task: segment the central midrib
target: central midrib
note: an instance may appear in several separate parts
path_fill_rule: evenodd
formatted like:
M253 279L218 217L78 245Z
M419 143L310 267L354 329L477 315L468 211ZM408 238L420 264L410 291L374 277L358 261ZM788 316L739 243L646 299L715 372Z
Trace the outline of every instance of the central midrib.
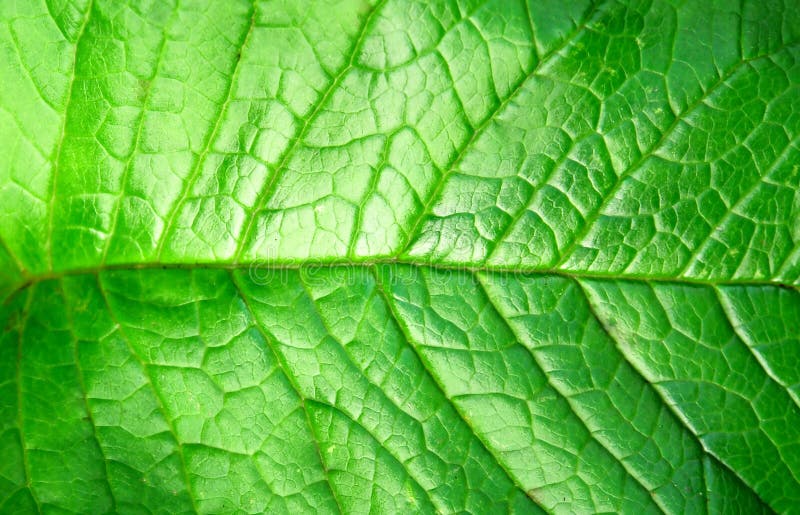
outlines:
M518 266L499 266L487 264L428 262L419 259L399 258L381 258L358 260L277 260L228 263L200 262L159 263L155 262L127 263L107 264L95 266L51 271L23 276L23 280L12 286L6 298L6 302L20 292L37 283L69 276L88 275L114 271L179 270L248 270L254 272L276 270L301 270L359 268L369 268L383 266L407 266L428 269L434 271L468 274L479 274L525 276L554 276L577 279L612 280L630 282L653 283L669 283L678 285L715 286L733 286L778 287L800 292L800 284L770 279L743 278L711 279L662 275L646 275L588 272Z

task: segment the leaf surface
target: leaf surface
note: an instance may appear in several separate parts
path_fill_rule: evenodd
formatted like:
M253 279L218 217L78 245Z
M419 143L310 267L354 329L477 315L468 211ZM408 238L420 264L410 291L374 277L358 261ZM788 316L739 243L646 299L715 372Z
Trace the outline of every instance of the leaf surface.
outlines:
M697 513L794 512L800 504L800 13L793 2L571 2L506 0L178 1L40 0L0 4L0 300L0 512L538 513L549 512Z

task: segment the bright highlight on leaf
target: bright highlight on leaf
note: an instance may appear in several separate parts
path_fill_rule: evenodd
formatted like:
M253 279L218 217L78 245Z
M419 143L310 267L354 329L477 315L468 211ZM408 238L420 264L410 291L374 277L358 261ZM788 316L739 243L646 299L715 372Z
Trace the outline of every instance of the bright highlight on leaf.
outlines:
M794 0L757 1L353 0L21 0L0 2L0 452L0 513L794 513L800 505L800 8Z

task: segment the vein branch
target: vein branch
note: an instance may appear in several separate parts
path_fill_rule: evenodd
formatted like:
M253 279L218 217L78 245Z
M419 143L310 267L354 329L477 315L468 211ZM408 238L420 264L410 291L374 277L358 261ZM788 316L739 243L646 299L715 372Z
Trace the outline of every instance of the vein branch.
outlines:
M616 193L623 187L626 178L632 175L644 166L648 159L655 155L658 150L669 140L669 136L675 131L687 115L699 107L716 92L719 88L725 84L744 66L756 60L769 57L767 56L759 56L738 61L726 71L709 87L681 113L677 113L674 119L664 131L659 139L630 166L619 175L611 188L603 197L599 205L591 211L584 221L580 230L567 242L559 253L560 257L555 264L556 268L564 266L571 256L573 252L590 232L595 222L601 215L610 202L616 198ZM789 45L784 45L776 49L773 53L779 52Z
M233 256L237 262L243 253L255 227L258 214L268 203L274 192L275 187L296 151L301 145L318 114L322 111L331 95L335 92L350 70L354 67L355 59L375 16L380 10L387 0L380 0L372 9L365 20L350 53L349 59L314 105L298 133L284 153L263 190L259 195L247 224L243 232L237 249Z
M54 214L58 181L58 173L60 168L62 148L66 135L67 123L72 103L73 93L77 70L78 51L87 27L89 23L94 5L94 0L89 0L89 4L87 8L86 15L80 27L74 44L75 48L72 63L72 71L64 113L59 139L51 162L53 163L52 178L50 188L50 198L48 204L47 235L47 251L50 270L53 270L53 228Z
M35 294L35 287L29 290L27 295L19 324L19 328L16 369L17 415L17 427L19 436L26 486L34 502L38 513L42 514L42 508L39 500L35 492L32 487L31 469L29 461L24 428L24 399L22 383L23 344L33 298Z
M111 503L111 512L115 514L118 510L113 488L111 484L108 462L109 461L104 448L100 441L95 420L90 405L83 370L80 364L79 345L79 341L74 332L74 324L62 280L59 285L59 289L64 303L64 308L69 321L70 333L72 337L73 357L75 364L75 368L86 417L91 428L93 439L103 460L103 469L104 477Z
M447 401L459 418L465 425L480 444L483 449L511 483L518 490L539 507L543 508L529 492L491 450L488 445L475 430L469 420L451 397L447 395L439 379L430 371L433 369L429 361L420 353L400 315L396 311L395 307L376 269L373 267L372 272L379 293L390 315L400 331L406 343L421 364L443 399Z
M222 123L229 104L232 100L234 87L241 68L242 56L255 27L257 14L257 0L255 0L249 13L249 26L237 50L236 59L226 93L226 97L220 109L213 127L203 148L197 158L197 162L184 182L182 193L180 197L175 203L171 213L168 218L156 250L155 255L160 259L165 245L170 238L173 226L180 213L181 208L190 195L193 187L200 175Z
M760 354L759 355L750 343L751 338L743 332L742 325L736 323L737 316L729 299L718 287L714 286L713 290L717 300L725 316L726 321L732 331L740 342L747 350L750 357L756 361L761 369L769 379L771 381L782 389L792 400L797 407L800 408L800 402L796 396L792 395L785 382L776 376Z
M260 325L251 306L248 296L244 292L239 281L233 271L229 271L229 276L232 283L247 312L252 324L261 336L270 352L273 356L279 369L295 393L300 403L301 409L304 415L305 422L310 435L328 488L340 514L345 513L331 481L329 471L324 461L317 436L306 405L307 400L293 375L289 373L289 368L282 354L276 348L272 337Z
M146 383L152 392L158 409L163 418L176 445L176 451L182 465L181 468L183 479L187 494L195 513L200 513L194 497L192 493L191 484L189 479L188 466L183 450L183 445L178 436L177 432L166 408L164 400L152 380L147 364L135 349L111 306L107 293L98 274L97 274L96 279L97 285L105 306L110 317L131 355L139 365Z
M516 97L522 91L529 80L548 63L555 58L565 49L569 47L585 28L591 19L592 15L598 11L603 2L601 1L588 12L585 19L572 33L565 37L561 43L548 52L541 56L534 67L518 82L505 99L498 103L492 111L473 129L469 138L458 150L452 160L444 167L445 171L441 176L434 189L419 214L411 224L411 228L406 232L408 238L404 245L395 255L399 256L407 253L413 243L414 236L437 200L447 180L455 171L470 149L490 125L497 115L503 111ZM538 53L534 43L534 54Z
M498 317L513 336L517 344L526 350L539 370L542 376L546 378L547 384L551 390L557 393L566 403L577 420L587 433L587 435L620 464L627 476L634 480L637 486L647 493L652 493L650 489L630 469L626 462L614 453L601 439L597 438L584 419L575 408L570 397L560 390L551 380L537 353L526 345L522 344L522 340L516 330L512 327L501 313L493 298L489 293L479 275L475 275L475 282L491 308L498 314ZM657 495L653 493L652 497L653 501L662 513L666 513L660 502Z
M120 182L120 190L116 197L115 205L110 215L110 227L102 253L101 262L105 262L118 226L120 213L123 207L128 180L135 164L136 157L139 150L141 139L147 113L150 108L153 88L153 82L158 76L166 50L168 35L167 29L174 20L180 7L176 5L171 17L164 28L162 37L158 47L150 85L146 91L138 121L131 151L126 163Z
M674 405L667 400L662 391L658 388L653 387L653 390L657 397L681 426L685 428L697 441L705 456L714 461L718 462L720 466L732 473L737 479L743 485L766 506L769 504L732 468L713 455L700 437L687 422L685 418L679 413ZM609 329L603 318L599 316L595 306L583 283L579 280L575 280L576 285L586 301L591 316L595 319L606 336L613 342L621 357L642 380L645 384L652 385L652 381L648 379L647 374L632 360L627 355L620 347L618 339L615 336L613 331Z

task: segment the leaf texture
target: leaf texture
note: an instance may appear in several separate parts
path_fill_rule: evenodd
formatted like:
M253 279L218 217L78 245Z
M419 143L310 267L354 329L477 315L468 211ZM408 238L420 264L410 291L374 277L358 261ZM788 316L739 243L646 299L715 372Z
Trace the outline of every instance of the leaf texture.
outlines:
M11 513L373 513L795 513L800 505L800 13L794 1L728 2L493 0L229 0L36 0L0 3L0 325L0 511Z

